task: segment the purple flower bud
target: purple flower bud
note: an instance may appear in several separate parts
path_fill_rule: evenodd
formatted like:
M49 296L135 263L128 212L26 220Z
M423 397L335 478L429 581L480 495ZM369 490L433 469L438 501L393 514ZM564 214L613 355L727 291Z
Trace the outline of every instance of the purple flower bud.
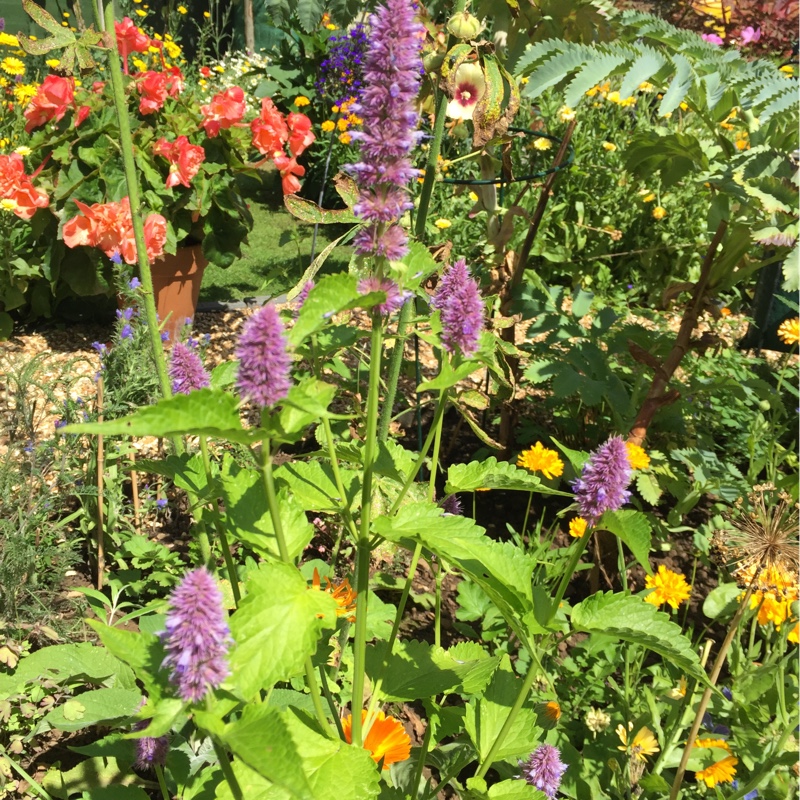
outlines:
M463 515L463 510L461 502L456 494L450 494L441 503L441 508L445 514L454 515Z
M169 750L169 739L167 735L156 737L143 737L136 740L136 758L134 765L137 769L144 770L151 769L156 766L164 766L166 761Z
M358 290L363 296L375 292L384 292L386 295L386 300L375 307L379 314L383 316L388 316L401 308L406 299L405 293L402 293L396 283L386 277L382 279L375 276L371 276L360 281L358 285Z
M123 318L126 322L130 322L133 317L135 313L135 309L129 306L124 309L117 309L116 312L117 319L122 320Z
M132 338L133 334L131 326L127 323L122 329L120 333L120 338L123 339Z
M561 761L559 749L549 744L542 744L533 752L527 761L520 761L519 765L522 771L522 776L528 784L541 791L549 798L554 798L559 788L563 774L568 767Z
M94 349L102 356L106 354L107 350L107 345L103 343L97 342L93 342L90 346Z
M135 290L139 288L141 285L141 283L138 277L133 277L129 282L129 287L131 290Z
M113 263L117 265L121 265L122 263L122 257L120 253L118 252L114 252L110 257L110 259Z
M167 330L163 330L160 335L161 340L162 342L166 342L169 340L170 336L170 332Z
M477 351L481 333L484 325L484 308L477 282L471 276L463 259L457 261L444 273L430 305L441 311L442 331L442 345L449 352L455 352L456 346L468 358Z
M210 385L210 379L198 354L184 343L176 342L172 349L169 371L169 376L172 382L172 390L174 394L188 394L195 390L205 388Z
M166 507L169 501L165 498L160 498L156 500L156 506L160 509L162 509Z
M592 452L583 468L580 478L576 479L572 484L581 517L587 520L590 525L595 525L604 512L617 510L629 500L630 493L627 489L631 479L631 471L625 442L620 436L613 437Z
M165 620L165 631L160 634L167 653L162 665L171 671L170 679L178 688L178 695L186 702L196 702L205 697L209 690L218 687L229 674L226 657L231 640L221 593L212 575L203 566L187 574L169 597L170 609Z
M291 357L288 351L283 326L275 306L267 305L260 309L248 320L240 337L236 355L240 362L237 379L237 388L243 398L264 407L271 406L285 398L291 386L290 373Z
M312 280L308 280L305 284L295 299L295 314L298 314L302 308L310 292L314 287L316 283Z

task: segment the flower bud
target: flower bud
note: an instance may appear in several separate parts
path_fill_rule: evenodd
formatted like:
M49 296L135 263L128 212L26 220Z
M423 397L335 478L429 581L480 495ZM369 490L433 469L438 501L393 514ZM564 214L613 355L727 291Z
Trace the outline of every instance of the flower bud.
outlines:
M466 40L475 38L483 29L483 25L480 20L473 16L469 12L465 11L461 13L457 13L451 17L447 24L447 28L450 33L457 38Z

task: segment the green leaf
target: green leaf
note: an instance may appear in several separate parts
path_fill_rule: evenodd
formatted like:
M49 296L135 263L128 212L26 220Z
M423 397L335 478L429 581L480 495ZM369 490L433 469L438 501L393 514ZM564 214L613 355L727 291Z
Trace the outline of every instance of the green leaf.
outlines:
M284 203L289 213L303 222L311 224L351 224L360 222L359 218L355 216L349 208L332 210L324 209L312 201L293 195L285 195Z
M367 750L353 747L342 741L327 738L310 729L292 710L282 711L263 705L246 707L240 719L228 725L222 735L223 741L249 768L300 800L370 800L379 794L379 773ZM283 800L284 794L262 793L267 787L257 780L245 778L242 782L248 800L273 798ZM236 769L237 775L247 776L247 770Z
M536 789L525 781L517 778L512 778L493 784L488 790L488 797L492 800L543 800L545 797L544 793Z
M486 593L521 640L525 643L531 633L542 633L545 629L535 621L531 581L531 575L537 562L533 556L522 551L512 543L494 541L485 535L485 531L468 518L456 516L444 516L440 508L432 503L419 502L403 505L394 518L380 517L373 522L373 529L388 540L408 546L409 542L419 542L447 562L457 567L472 578Z
M454 370L450 364L449 359L444 359L440 364L440 370L437 376L429 380L422 381L417 388L418 393L430 391L440 391L451 387L457 384L480 367L475 361L469 361L462 363Z
M639 472L636 476L635 481L637 490L644 500L651 505L657 505L663 493L663 491L656 476L651 473L645 472Z
M62 433L86 433L90 434L168 437L186 435L206 435L247 444L253 436L242 428L238 410L238 399L224 391L207 388L195 391L187 395L181 394L160 401L154 406L142 408L127 417L100 423L85 423L68 426L62 429Z
M299 281L292 289L287 292L286 297L288 301L292 301L300 294L302 290L309 281L313 280L319 270L333 251L342 241L350 236L356 228L352 228L337 238L332 241L317 255L312 263L306 270ZM285 197L286 200L294 195Z
M651 546L651 526L643 512L628 509L611 512L605 512L598 523L598 527L609 531L618 537L629 548L636 559L649 575L653 573L649 560L649 553Z
M173 454L162 460L144 460L136 462L136 468L142 472L155 473L169 478L179 487L198 497L204 496L208 486L201 454L194 454L184 453L179 456Z
M557 439L551 436L551 440L566 457L574 469L575 473L579 475L582 471L583 467L589 456L588 452L573 450L560 443Z
M739 604L739 598L743 591L736 583L725 583L719 585L710 592L705 599L703 605L703 614L711 619L726 618L732 617Z
M279 681L286 681L302 673L306 659L315 652L322 628L335 628L337 603L328 592L311 589L294 566L276 562L261 564L257 571L251 573L246 586L246 595L231 620L231 629L236 646L230 657L230 665L234 680L243 696L251 700L261 689L270 687Z
M528 491L534 491L538 493L568 496L568 494L542 484L540 479L526 470L517 467L509 462L497 460L493 455L482 461L474 461L467 464L455 464L448 469L445 493L449 494L480 489L494 489Z
M696 678L705 685L709 682L689 639L683 635L679 626L671 621L668 616L640 597L622 594L599 593L583 601L573 608L571 616L572 626L579 631L603 634L641 645L658 653L689 675Z
M223 461L220 478L222 492L225 502L225 519L231 535L261 555L268 557L281 557L268 504L262 473L258 470L239 466L230 456L226 455ZM278 490L278 505L283 530L290 559L295 559L301 554L313 537L313 527L307 520L303 506L285 488Z
M517 699L523 680L514 674L508 655L503 654L500 664L482 698L471 701L466 705L465 727L466 731L477 750L481 761L487 756L507 718L512 707ZM537 716L533 706L533 701L529 696L517 715L502 744L495 757L495 761L527 755L540 732L536 723Z
M454 653L416 640L396 644L388 660L382 688L382 697L387 701L407 701L424 699L445 693L459 693L474 694L481 691L489 681L499 662L499 657L491 657L480 648L453 648ZM371 680L375 680L379 674L385 645L367 647L366 670Z
M274 473L276 482L286 485L291 491L293 497L306 511L329 512L334 513L344 507L352 510L360 501L360 472L339 468L339 474L345 490L345 497L340 497L330 464L317 461L292 461L280 466Z
M0 312L0 341L8 339L13 331L13 320L11 316L5 312Z
M130 763L119 763L115 757L100 756L81 761L76 767L64 772L56 768L51 768L46 774L42 781L43 788L52 795L64 800L80 793L112 786L112 792L107 795L109 800L116 795L116 789L132 787L128 786L141 780L130 768ZM128 797L120 792L120 797Z
M73 731L97 725L110 723L135 714L141 702L142 694L138 689L101 688L83 693L50 711L44 718L44 722L57 729L67 731Z

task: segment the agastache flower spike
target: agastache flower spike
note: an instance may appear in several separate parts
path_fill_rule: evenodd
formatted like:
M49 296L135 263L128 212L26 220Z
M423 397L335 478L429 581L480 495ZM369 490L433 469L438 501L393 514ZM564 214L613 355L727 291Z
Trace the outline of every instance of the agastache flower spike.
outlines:
M441 311L442 331L442 344L447 351L453 353L457 348L467 357L471 357L477 351L484 320L484 308L477 282L470 274L463 259L453 264L443 275L430 305Z
M205 388L210 385L210 379L197 352L182 342L176 342L172 350L169 371L169 376L172 382L172 390L174 394L188 394L194 390Z
M543 792L549 798L555 798L560 785L562 776L567 767L561 760L558 748L548 744L542 744L532 753L528 760L519 762L522 772L522 776L528 784Z
M405 185L418 174L409 161L409 153L421 135L416 129L419 119L413 103L417 97L421 68L420 50L423 27L414 20L414 9L411 0L386 0L370 18L372 37L365 61L364 87L359 103L353 107L363 120L363 130L352 133L352 139L360 142L361 161L349 167L361 188L359 199L354 208L355 214L369 223L356 235L354 245L357 252L363 255L379 255L391 260L400 259L407 251L406 233L396 225L403 213L413 207Z
M169 597L170 609L165 620L165 630L160 634L167 653L162 665L171 671L170 681L177 686L179 695L185 702L196 702L204 698L208 691L221 685L229 673L226 657L231 640L221 593L214 578L205 568L201 567L187 574Z
M617 510L629 500L630 493L627 489L632 477L626 446L623 439L618 436L611 438L592 453L584 466L580 477L572 483L579 509L579 515L591 525L595 525L604 512Z
M384 292L386 295L386 301L380 304L375 307L379 314L383 316L388 316L401 308L406 299L411 295L401 292L397 284L387 278L382 279L374 276L361 280L358 285L358 290L363 296L375 292Z
M287 350L287 343L282 322L276 309L271 305L266 305L254 314L248 321L239 340L236 355L240 362L237 380L237 387L242 397L264 407L273 405L286 397L291 386L289 374L291 363L291 357Z

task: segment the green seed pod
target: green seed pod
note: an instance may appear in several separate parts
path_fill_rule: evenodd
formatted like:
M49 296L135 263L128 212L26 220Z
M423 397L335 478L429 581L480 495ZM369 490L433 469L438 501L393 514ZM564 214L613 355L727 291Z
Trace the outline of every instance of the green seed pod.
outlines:
M483 25L480 20L473 16L469 12L465 11L461 13L457 13L451 17L447 24L448 31L454 36L460 39L469 40L474 39L483 29Z
M445 58L445 54L436 51L432 51L423 57L423 65L426 73L429 74L434 73L439 71Z

